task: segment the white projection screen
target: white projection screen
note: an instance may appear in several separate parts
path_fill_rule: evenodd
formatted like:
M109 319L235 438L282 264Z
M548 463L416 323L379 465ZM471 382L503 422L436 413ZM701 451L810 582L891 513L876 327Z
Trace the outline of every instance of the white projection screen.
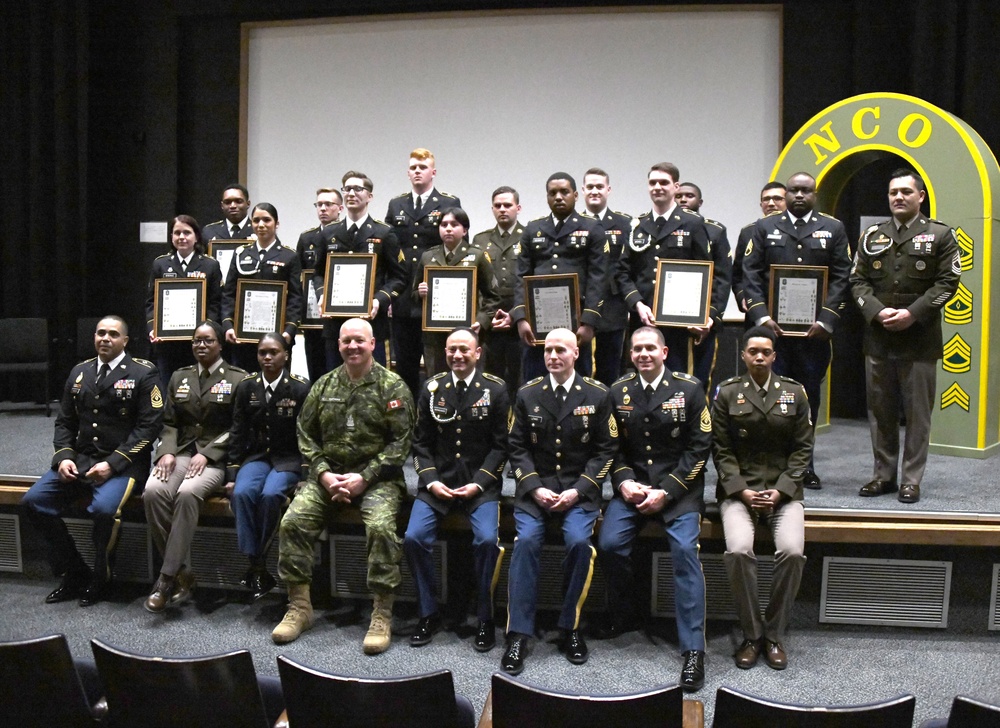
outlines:
M705 202L702 213L727 225L733 242L740 227L759 215L758 194L780 150L781 56L781 10L774 7L594 9L569 11L477 12L244 24L241 169L254 201L270 201L279 209L281 241L293 247L300 232L315 225L314 192L320 186L339 186L342 173L353 168L367 173L376 184L371 214L382 220L390 198L410 189L406 172L410 149L425 146L437 156L437 189L460 196L476 233L493 225L489 194L502 183L520 190L523 222L547 213L543 183L553 171L568 171L582 185L583 172L592 165L606 169L611 179L610 207L634 215L649 209L645 175L653 163L670 160L680 167L682 179L702 186Z

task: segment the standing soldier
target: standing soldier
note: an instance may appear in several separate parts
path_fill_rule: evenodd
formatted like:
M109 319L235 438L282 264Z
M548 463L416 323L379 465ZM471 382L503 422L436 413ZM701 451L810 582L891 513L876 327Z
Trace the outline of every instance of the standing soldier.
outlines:
M363 646L366 655L384 652L390 646L393 597L400 583L401 540L396 532L396 517L406 491L402 468L410 450L414 419L414 403L403 380L373 360L375 340L370 324L360 319L349 319L340 327L339 344L343 365L320 378L310 390L298 421L299 448L309 468L307 484L295 497L280 524L278 574L288 587L289 607L282 621L271 633L274 643L290 643L314 623L310 595L314 543L325 528L329 509L334 506L359 507L366 532L368 568L367 583L374 596L372 618Z
M435 583L432 550L440 517L452 510L460 510L467 515L472 525L479 622L474 648L481 652L489 651L495 644L493 593L503 550L498 540L499 502L506 451L509 404L504 381L480 371L477 366L481 353L475 331L459 327L447 337L445 355L450 371L428 379L421 390L418 402L418 421L413 443L414 467L418 476L418 491L404 539L404 547L417 588L420 621L410 643L416 647L429 643L440 622L434 591Z
M925 197L924 181L910 168L894 171L889 183L889 200L893 219L871 227L862 236L851 277L854 297L867 323L864 335L868 410L875 465L873 480L862 487L859 495L869 497L896 491L899 454L899 412L902 407L906 420L901 486L897 486L899 502L917 503L927 457L936 383L936 363L942 354L941 309L956 292L962 268L955 234L945 224L923 217L919 208Z
M485 370L506 382L509 397L512 401L521 382L521 343L516 328L511 325L510 313L514 305L514 288L517 284L516 271L521 237L525 229L516 219L521 210L518 191L508 186L502 186L493 191L491 208L497 224L493 228L475 234L472 245L485 251L492 261L500 295L499 309L491 324L490 330L481 338L484 350Z

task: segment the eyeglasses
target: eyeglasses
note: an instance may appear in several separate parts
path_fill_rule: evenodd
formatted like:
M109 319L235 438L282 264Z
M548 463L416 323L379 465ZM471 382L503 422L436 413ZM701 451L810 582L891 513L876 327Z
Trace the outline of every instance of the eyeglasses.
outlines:
M339 207L341 203L334 202L321 201L313 203L313 207L318 208Z
M213 344L217 343L218 339L214 338L195 338L191 341L193 346L209 346Z
M341 191L344 193L353 193L357 194L366 191L370 191L367 187L354 185L349 186L344 186Z
M785 195L775 195L771 196L761 196L761 202L779 202L785 200Z

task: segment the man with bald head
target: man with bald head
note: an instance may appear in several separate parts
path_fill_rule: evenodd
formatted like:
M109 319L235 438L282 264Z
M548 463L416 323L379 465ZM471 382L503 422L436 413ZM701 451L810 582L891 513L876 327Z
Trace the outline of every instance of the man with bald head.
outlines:
M333 507L359 507L366 532L368 568L367 583L374 597L372 620L363 647L366 654L377 654L389 648L391 640L392 603L400 582L401 541L396 532L396 517L406 492L402 468L409 454L415 418L414 404L408 388L400 377L374 361L375 339L371 325L362 319L348 319L340 328L338 344L343 364L315 382L304 403L298 421L299 450L308 466L307 484L295 497L280 523L278 573L288 588L289 606L286 615L272 633L274 643L290 643L314 623L310 595L314 543L325 528L328 512Z
M547 520L559 519L567 552L563 561L565 596L557 625L562 632L561 649L572 664L583 664L588 658L588 648L579 630L579 616L589 588L596 553L591 541L602 498L602 485L617 450L618 431L608 390L600 382L578 375L574 368L579 352L576 332L556 328L544 338L544 361L548 374L526 383L518 392L509 435L509 455L516 482L515 501L516 538L509 573L507 644L501 664L502 671L515 675L523 670L529 639L534 633L539 563Z

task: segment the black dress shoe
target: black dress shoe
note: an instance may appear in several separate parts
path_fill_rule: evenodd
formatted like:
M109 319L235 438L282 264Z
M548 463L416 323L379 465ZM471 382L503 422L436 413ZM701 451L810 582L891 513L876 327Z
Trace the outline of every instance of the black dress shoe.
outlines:
M902 484L899 489L898 500L903 503L917 503L920 499L920 486L916 484Z
M474 640L473 646L476 651L481 652L488 652L496 646L495 623L491 620L480 621L478 630Z
M276 585L275 579L265 570L260 570L255 572L254 576L250 583L250 588L253 593L252 595L255 600L260 599L272 590Z
M196 586L196 577L185 567L183 567L176 576L175 589L169 603L172 606L177 606L182 604L190 599Z
M502 671L508 674L516 676L522 672L524 668L524 663L528 649L528 638L522 635L515 635L508 638L506 649L501 661L501 667Z
M896 484L891 482L874 479L861 487L859 495L863 497L874 497L889 493L895 492L899 489Z
M579 630L571 630L567 634L563 642L562 647L566 655L567 660L573 664L584 664L587 660L589 655L589 651L586 643Z
M808 489L821 489L821 481L817 474L811 470L807 470L804 475L803 480L803 486Z
M52 604L77 599L84 590L91 579L91 575L89 569L85 572L69 572L64 575L59 586L45 597L45 603Z
M420 619L416 628L410 638L410 642L411 646L420 646L425 645L431 642L435 632L440 628L440 619L439 615L435 614Z
M93 580L82 591L78 602L79 606L84 607L91 606L105 599L110 586L110 582Z
M683 690L689 692L693 692L703 688L705 679L704 674L704 651L696 650L691 650L683 652L684 662L680 677L680 684Z

